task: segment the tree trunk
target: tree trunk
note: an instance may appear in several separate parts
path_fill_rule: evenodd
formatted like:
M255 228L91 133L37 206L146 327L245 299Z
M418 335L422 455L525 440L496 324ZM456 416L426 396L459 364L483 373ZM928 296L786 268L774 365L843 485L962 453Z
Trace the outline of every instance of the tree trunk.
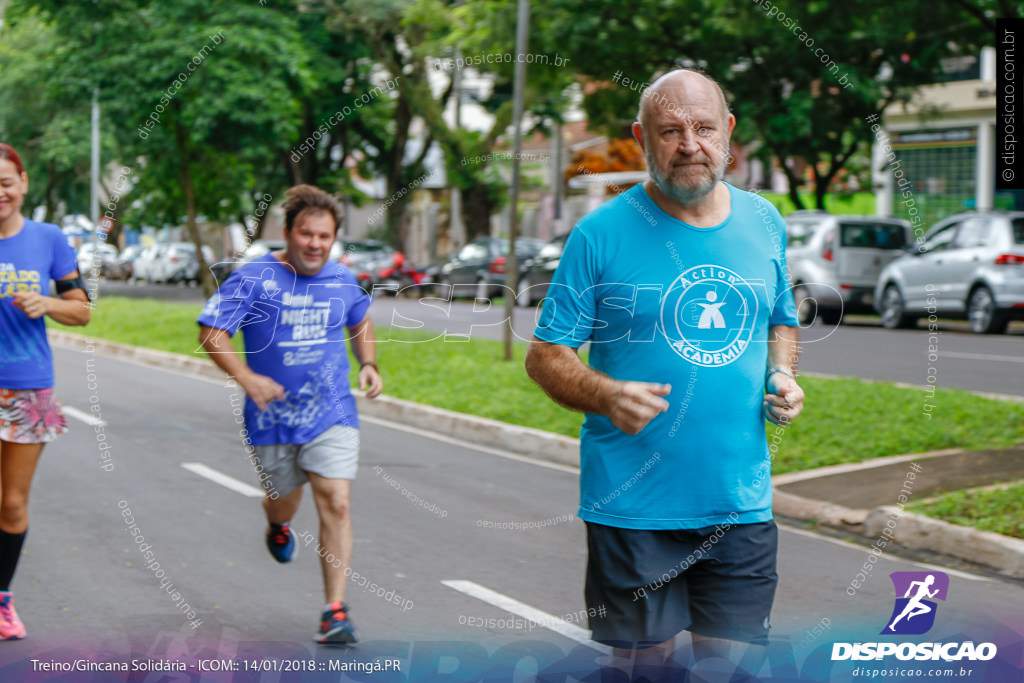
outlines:
M832 181L835 174L831 174L826 176L819 176L815 173L815 193L816 207L820 210L826 210L825 203L825 198L827 195Z
M56 210L57 199L56 194L56 188L59 182L59 174L57 170L55 160L51 160L47 172L47 183L44 195L46 214L42 221L48 222L53 220Z
M179 120L175 120L175 128L179 152L182 189L186 199L187 229L194 245L199 266L199 275L205 296L208 298L216 292L217 286L202 250L203 245L196 220L195 195L194 184L190 169L190 162L186 130Z
M494 203L488 199L488 194L486 186L478 184L463 191L463 220L466 227L466 237L467 241L490 234L491 217L495 208Z
M412 111L404 94L400 93L397 99L394 117L396 134L389 154L390 160L387 183L388 198L392 200L391 206L386 210L385 241L398 251L404 251L405 211L408 204L409 192L403 182L404 158L412 116ZM404 188L407 192L399 197Z
M802 200L799 195L799 190L801 183L790 167L785 163L786 159L781 157L777 157L780 162L780 165L788 181L788 195L797 210L801 210L805 208Z

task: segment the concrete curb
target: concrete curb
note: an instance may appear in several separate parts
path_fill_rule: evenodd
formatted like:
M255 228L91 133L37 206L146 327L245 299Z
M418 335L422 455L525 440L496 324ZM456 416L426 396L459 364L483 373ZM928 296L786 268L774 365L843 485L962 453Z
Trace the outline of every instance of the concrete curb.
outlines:
M443 434L475 443L499 448L537 459L575 467L580 465L579 440L531 428L514 425L490 419L467 415L405 400L382 396L372 400L357 394L357 405L360 415L368 415Z
M539 459L579 468L579 441L568 437L385 396L370 401L355 391L360 414L380 418ZM1012 578L1024 578L1024 540L953 524L904 511L894 530L896 541L909 548L930 550L991 567ZM869 510L854 509L785 492L775 488L773 492L773 510L776 514L802 520L809 520L878 539L889 517L900 510L888 505ZM227 376L207 359L155 350L49 329L49 340L60 347L106 355L186 374L225 381ZM774 477L776 484L830 475L838 472L948 454L957 451L938 451L933 453L897 456Z
M883 506L871 510L868 514L865 525L868 537L878 538L887 524L894 516L902 514L896 521L893 535L898 543L910 548L931 550L995 568L1002 574L1013 578L1024 579L1024 540L953 524L918 514L902 511L892 506Z

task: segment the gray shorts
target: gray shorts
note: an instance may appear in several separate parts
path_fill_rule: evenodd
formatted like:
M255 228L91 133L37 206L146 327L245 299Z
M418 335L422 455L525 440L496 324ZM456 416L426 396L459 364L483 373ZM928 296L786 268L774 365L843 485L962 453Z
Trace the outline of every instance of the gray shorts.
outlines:
M254 449L264 470L270 475L269 484L283 496L300 487L308 481L307 473L311 472L328 479L355 479L358 465L359 443L359 432L357 428L334 425L306 444L285 444L255 445Z

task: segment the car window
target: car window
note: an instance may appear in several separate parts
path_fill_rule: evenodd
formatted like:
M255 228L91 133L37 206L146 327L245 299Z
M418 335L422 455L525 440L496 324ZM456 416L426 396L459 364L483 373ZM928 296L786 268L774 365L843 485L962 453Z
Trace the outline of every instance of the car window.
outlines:
M983 246L987 243L989 235L989 221L981 217L974 217L963 221L952 245L955 248L967 248Z
M906 244L906 233L904 227L898 224L880 223L859 223L841 223L841 246L848 247L865 247L881 249L890 249L894 250L903 248Z
M480 243L469 243L459 253L458 258L464 261L471 260L484 259L488 257L489 253L485 245Z
M927 253L930 252L944 250L950 248L952 242L957 230L961 223L958 220L942 227L931 234L922 246L922 251Z
M1024 244L1024 218L1016 218L1012 220L1012 235L1013 241L1017 244Z
M564 242L559 242L555 243L550 243L544 246L538 253L538 258L545 259L550 259L559 258L563 252Z

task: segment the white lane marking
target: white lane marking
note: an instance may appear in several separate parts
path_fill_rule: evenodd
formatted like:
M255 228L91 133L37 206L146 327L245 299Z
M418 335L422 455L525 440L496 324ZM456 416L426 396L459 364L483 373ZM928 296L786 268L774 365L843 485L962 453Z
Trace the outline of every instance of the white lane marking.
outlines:
M222 486L248 497L257 498L263 498L265 494L263 490L249 485L236 479L200 463L181 463L181 467Z
M998 362L1024 363L1024 357L964 352L947 351L938 353L940 357L956 358L974 360L978 360Z
M986 582L991 582L990 578L963 571L915 561L899 557L893 557L883 553L879 557L888 560L913 564L928 569L940 571L951 575L970 580ZM808 537L816 540L825 541L861 552L866 552L870 553L870 549L864 546L833 538L829 536L816 534L812 532L787 526L779 525L779 529L788 532Z
M477 444L416 427L412 427L372 416L360 415L359 420L381 425L388 428L413 434L473 450L487 453L511 460L577 475L581 472L578 468L556 463L552 463L494 448Z
M591 640L590 631L570 623L560 618L468 580L441 580L443 585L534 622L558 634L605 654L611 654L611 648Z
M103 420L71 406L64 405L60 406L64 414L80 421L90 426L105 426L106 422Z

